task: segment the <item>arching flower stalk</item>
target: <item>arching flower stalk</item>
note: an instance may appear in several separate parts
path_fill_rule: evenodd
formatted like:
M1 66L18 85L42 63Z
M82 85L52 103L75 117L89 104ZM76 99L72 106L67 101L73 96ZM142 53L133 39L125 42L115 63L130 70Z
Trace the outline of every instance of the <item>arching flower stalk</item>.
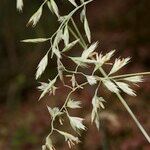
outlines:
M115 50L111 50L111 51L105 54L99 53L95 51L98 47L98 42L91 42L92 40L91 33L86 14L86 6L93 0L81 0L80 6L76 4L75 0L68 0L74 7L72 11L64 16L62 16L58 6L55 0L45 0L29 20L28 25L36 26L39 21L41 17L44 6L47 5L47 7L58 19L60 25L56 32L50 37L46 38L39 38L22 40L22 42L39 43L49 41L50 43L50 47L46 54L43 54L43 57L39 63L36 74L36 79L40 78L44 72L47 66L48 62L50 62L49 55L50 55L52 60L55 56L57 59L57 67L58 73L55 78L49 79L48 83L44 82L40 82L40 86L38 88L42 93L40 99L44 97L47 94L55 94L56 86L55 88L56 82L61 81L64 86L68 87L70 91L67 96L62 107L60 108L56 107L52 108L48 105L47 107L52 119L51 124L51 130L49 134L46 139L46 143L42 147L43 150L50 149L48 150L53 150L55 149L52 143L51 136L53 133L55 131L64 137L68 144L70 148L75 144L80 143L79 138L67 132L58 129L53 125L57 117L60 121L61 126L63 123L61 119L62 116L66 116L68 119L72 128L78 133L80 133L80 130L87 130L83 123L84 119L82 118L70 115L69 110L81 108L81 102L76 100L72 99L71 95L78 89L84 89L86 85L93 86L97 86L95 93L92 100L92 106L91 121L95 123L97 128L99 129L99 117L100 113L105 107L104 105L106 101L98 92L100 87L102 87L102 85L111 92L115 94L131 116L145 137L150 144L150 138L133 113L121 95L122 92L127 94L131 96L136 96L136 92L132 89L130 85L134 85L144 81L144 75L149 75L150 72L134 73L130 74L116 75L113 74L116 73L130 62L130 57L124 58L116 58L114 62L110 60L115 55ZM75 13L80 12L80 18L83 25L84 31L86 38L81 34L76 24L73 19ZM72 50L76 45L80 45L83 50L81 56L69 56L67 52ZM69 70L67 66L63 65L62 57L66 57L75 63L76 67L71 70ZM92 72L88 74L84 74L84 68L87 68L91 66L95 66ZM79 84L76 78L77 74L85 78L84 82ZM18 10L22 10L23 4L22 0L17 0L17 6ZM64 77L69 77L70 81L69 85L66 85ZM106 72L104 69L106 65L110 65L110 71ZM64 47L60 49L60 42L64 41ZM99 72L102 76L97 76L95 72ZM77 71L80 66L83 71ZM71 41L71 36L75 37L73 41ZM70 27L73 26L73 28Z

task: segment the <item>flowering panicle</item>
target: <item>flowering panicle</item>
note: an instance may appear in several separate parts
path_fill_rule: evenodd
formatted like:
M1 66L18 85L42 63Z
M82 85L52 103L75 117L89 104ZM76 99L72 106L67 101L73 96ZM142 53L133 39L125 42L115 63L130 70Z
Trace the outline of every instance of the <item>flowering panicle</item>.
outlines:
M47 94L55 94L56 88L57 90L56 84L58 80L63 83L61 84L70 90L65 100L63 105L60 107L53 107L47 106L49 112L51 116L51 130L49 134L46 138L45 144L42 146L42 150L55 150L51 139L51 135L56 131L60 135L64 136L65 140L70 148L76 144L80 143L79 138L67 132L58 130L55 126L55 121L59 119L60 125L64 125L62 117L67 117L70 124L74 131L80 135L80 130L86 130L86 125L83 124L84 119L83 118L70 115L70 109L76 109L81 108L81 101L76 100L71 96L76 90L80 89L84 89L87 84L92 88L96 88L95 93L92 99L92 103L91 122L96 124L96 126L99 130L100 122L100 117L101 111L105 108L104 103L106 102L104 96L102 96L100 91L102 87L106 88L110 92L117 96L120 101L124 106L148 141L150 142L150 138L133 113L122 96L121 94L122 92L131 96L136 96L136 92L130 87L143 81L143 75L148 75L150 72L138 73L126 74L113 76L117 72L130 62L131 57L123 58L116 58L114 62L110 60L115 55L115 50L112 50L104 55L102 52L98 53L97 50L98 46L98 42L91 42L92 40L91 33L86 13L86 7L88 3L92 2L92 0L80 0L80 5L77 5L76 0L68 0L69 3L73 5L73 10L63 17L55 0L44 0L44 1L37 10L31 17L29 20L28 25L31 24L34 28L38 23L42 15L44 6L52 12L57 18L60 25L56 32L50 37L46 38L38 38L28 39L22 40L22 42L29 43L41 43L49 41L50 45L50 49L48 51L38 64L36 73L35 78L39 79L45 71L49 61L50 63L49 52L51 55L51 60L54 56L57 61L57 74L52 80L48 80L48 83L44 82L40 82L38 88L41 92L40 99L41 99ZM75 13L79 11L81 24L83 25L84 31L86 36L85 40L73 19ZM75 48L79 48L79 44L83 49L80 56L71 56L68 52ZM66 66L64 62L64 57L71 61L75 63L75 69L73 66L72 69L73 70L67 69L71 67ZM17 0L17 9L22 12L23 4L23 0ZM105 65L109 65L110 69L108 73L105 70ZM85 74L84 67L90 68L88 74ZM84 81L78 80L78 76L82 76ZM65 76L70 78L69 82L65 80ZM60 97L61 102L63 97ZM90 72L91 68L94 70Z

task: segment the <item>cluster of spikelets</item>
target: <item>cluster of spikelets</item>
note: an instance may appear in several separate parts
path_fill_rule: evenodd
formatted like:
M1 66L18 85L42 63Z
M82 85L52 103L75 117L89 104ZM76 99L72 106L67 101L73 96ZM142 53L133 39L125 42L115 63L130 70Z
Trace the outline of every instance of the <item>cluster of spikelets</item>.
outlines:
M75 8L67 15L61 16L57 5L54 0L45 0L38 9L29 20L28 25L32 24L33 28L38 23L42 15L43 8L46 4L51 12L57 16L60 25L57 31L49 38L44 38L28 39L21 41L24 42L37 43L49 41L50 43L50 48L40 62L37 68L36 79L39 79L44 72L48 64L48 60L50 53L52 59L54 55L57 59L57 67L58 73L54 79L50 80L49 78L48 83L40 82L40 86L37 88L42 92L39 99L43 98L47 94L51 94L55 95L56 89L57 91L56 83L58 80L62 81L63 85L69 88L70 90L62 107L60 108L56 107L52 108L48 106L47 107L52 119L51 124L51 130L49 134L46 138L46 143L42 147L43 150L49 149L50 150L55 150L55 149L52 143L51 136L54 131L58 133L64 137L70 148L75 144L80 142L78 137L66 132L56 129L54 125L56 118L59 119L60 124L63 125L62 115L67 117L72 128L76 132L80 135L80 130L87 130L83 123L84 119L83 118L71 116L69 113L69 109L76 109L81 108L81 101L76 101L71 98L71 94L78 89L84 89L84 86L88 84L88 85L93 86L93 85L97 86L94 95L92 99L92 105L91 122L95 123L97 128L99 129L100 115L100 111L105 108L104 104L106 101L101 95L100 97L98 92L101 85L104 85L110 92L115 93L132 117L148 141L150 141L149 137L128 106L125 101L122 97L120 93L123 92L127 94L132 96L136 96L135 92L130 86L130 84L136 84L143 81L143 74L149 74L149 72L143 73L127 74L115 76L113 75L117 72L127 64L128 64L131 58L117 58L113 63L110 59L114 56L115 50L111 51L104 55L103 53L97 54L96 50L98 46L98 42L91 44L91 34L86 15L86 5L92 1L92 0L85 1L81 0L81 4L77 5L74 0L68 0ZM80 19L83 24L85 34L87 38L88 43L87 45L83 37L79 31L73 19L73 15L78 11L80 11L81 8ZM66 52L67 52L78 44L80 44L83 49L81 56L76 57L68 56ZM63 65L62 58L63 56L67 57L76 64L76 68L73 70L68 70L67 67ZM88 68L90 65L94 66L93 71L90 75L84 74L84 67ZM76 75L82 75L85 79L83 83L79 84L76 79ZM19 11L22 11L23 4L23 0L17 0L17 7ZM110 70L107 74L103 68L106 64L110 66ZM68 86L64 80L65 76L70 78L70 82ZM59 45L63 41L65 47L60 49ZM74 41L70 42L71 34L75 39ZM83 68L83 71L78 71L79 67ZM97 75L98 71L102 75L100 76ZM70 26L71 23L74 28L73 30Z

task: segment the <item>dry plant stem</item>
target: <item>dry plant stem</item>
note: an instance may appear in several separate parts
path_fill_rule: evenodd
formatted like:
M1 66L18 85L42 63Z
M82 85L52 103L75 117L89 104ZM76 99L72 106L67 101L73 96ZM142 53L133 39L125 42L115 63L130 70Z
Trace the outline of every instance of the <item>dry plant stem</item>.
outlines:
M141 73L137 73L127 74L114 76L109 77L109 78L114 79L118 78L122 78L134 76L143 75L150 75L150 72L143 72Z
M81 72L73 71L65 69L66 72L73 74L79 74L84 76L85 77L87 76L85 74Z
M83 43L85 49L86 47L87 49L87 46L81 34L74 21L72 17L71 19L72 23L74 27L80 38Z
M140 123L131 110L123 98L119 93L116 93L116 94L121 102L124 106L135 122L138 127L141 131L149 143L150 143L150 138L146 131L145 130Z
M68 24L68 28L72 35L77 39L78 39L78 37L74 31L73 31L69 25ZM83 49L85 47L81 41L80 39L79 43Z
M140 123L131 110L126 102L123 98L120 93L116 92L118 93L115 93L118 98L123 105L126 109L135 122L138 127L141 131L149 143L150 143L150 138L146 131L145 130ZM104 71L102 67L99 68L99 69L102 74L104 77L105 78L110 81L111 78L118 78L131 76L140 75L146 75L150 74L150 72L140 73L133 74L119 75L121 76L108 77L108 76L105 71ZM77 28L76 24L74 24L76 27Z
M117 97L118 97L120 101L126 109L135 122L138 127L141 131L149 143L150 143L150 138L146 131L145 130L140 123L131 110L126 102L123 98L120 93L116 92L118 93L115 93ZM110 80L106 73L105 72L102 67L100 67L100 71L103 75L103 76L109 80Z

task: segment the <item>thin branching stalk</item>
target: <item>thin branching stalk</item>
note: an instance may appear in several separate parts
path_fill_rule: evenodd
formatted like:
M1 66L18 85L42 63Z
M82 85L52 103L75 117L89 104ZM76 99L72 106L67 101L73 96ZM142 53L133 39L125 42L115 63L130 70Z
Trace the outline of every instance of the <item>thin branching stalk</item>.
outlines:
M71 19L72 23L75 29L78 34L78 35L82 42L84 46L84 48L87 48L87 46L80 32L73 19L72 17Z
M78 37L74 31L72 30L70 26L68 26L68 28L72 35L77 39L78 39ZM83 49L85 47L83 43L82 43L80 39L79 43Z

